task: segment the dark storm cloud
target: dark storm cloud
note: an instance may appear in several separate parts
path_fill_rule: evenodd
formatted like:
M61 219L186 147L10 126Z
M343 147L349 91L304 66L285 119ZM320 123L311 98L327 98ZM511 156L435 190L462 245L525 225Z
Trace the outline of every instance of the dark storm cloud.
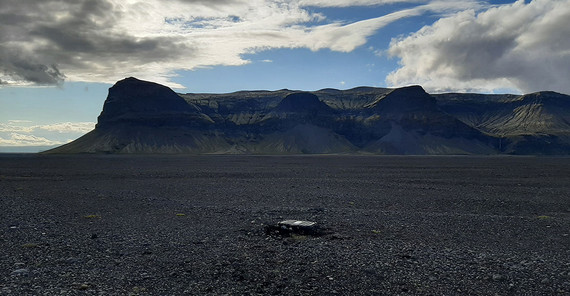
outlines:
M55 49L68 54L86 55L93 56L110 58L119 57L118 59L123 60L130 57L135 58L153 58L156 60L168 59L170 55L178 53L180 49L173 38L165 37L143 38L138 38L124 34L110 34L99 28L94 24L87 23L83 20L78 20L74 18L68 21L46 26L39 26L29 33L37 38L49 41L51 47L40 48L39 52L46 54L53 51Z
M20 52L15 52L11 49L7 49L0 45L0 58L1 72L6 76L16 76L24 81L42 85L59 85L64 81L65 75L58 69L57 65L53 64L50 65L38 62L36 59L30 58L30 55ZM3 84L10 84L10 81L3 81Z
M61 84L65 78L65 75L60 72L56 65L47 65L30 62L26 60L17 60L12 63L12 65L15 70L21 77L27 81L32 82L38 84Z
M128 61L139 64L149 62L164 61L182 53L192 53L191 49L181 45L173 37L136 37L113 29L121 18L122 12L114 7L113 3L103 0L79 0L17 1L8 0L0 6L0 72L3 76L4 83L60 84L66 76L59 68L90 71L94 68L105 68L110 69Z

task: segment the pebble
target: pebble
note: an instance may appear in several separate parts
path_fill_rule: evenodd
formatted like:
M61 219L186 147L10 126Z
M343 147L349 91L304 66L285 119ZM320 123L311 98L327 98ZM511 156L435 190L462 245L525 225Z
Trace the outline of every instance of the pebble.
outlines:
M74 289L81 290L86 290L90 288L90 285L86 283L78 283L76 282L71 285L74 287L76 288Z
M11 273L11 276L28 276L29 274L29 270L24 268L19 269L15 270Z
M68 257L70 258L67 258L63 260L62 259L62 263L68 264L72 265L70 264L75 264L80 262L80 259L78 258L72 257Z

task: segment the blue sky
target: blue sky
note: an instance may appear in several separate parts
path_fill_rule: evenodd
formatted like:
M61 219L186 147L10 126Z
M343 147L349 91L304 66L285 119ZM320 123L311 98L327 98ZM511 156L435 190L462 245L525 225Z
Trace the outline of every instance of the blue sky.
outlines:
M377 0L173 0L166 5L164 1L82 0L57 0L29 1L7 0L0 4L0 151L37 151L46 146L59 145L79 137L93 128L110 86L118 80L131 76L164 84L179 92L209 92L216 93L258 89L276 90L284 88L306 90L329 88L345 89L360 86L396 87L418 83L431 92L463 91L470 92L502 92L525 93L547 89L570 94L570 0L495 1Z

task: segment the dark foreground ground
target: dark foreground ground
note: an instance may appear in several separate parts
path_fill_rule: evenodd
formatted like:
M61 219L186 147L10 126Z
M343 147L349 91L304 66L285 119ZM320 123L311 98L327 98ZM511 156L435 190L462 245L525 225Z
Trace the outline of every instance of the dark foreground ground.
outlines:
M121 156L106 155L72 156L0 155L0 295L205 295L269 295L566 295L570 294L570 158L500 157L393 157L337 156ZM263 227L285 219L314 220L331 233L318 237L297 235L292 237L267 236Z

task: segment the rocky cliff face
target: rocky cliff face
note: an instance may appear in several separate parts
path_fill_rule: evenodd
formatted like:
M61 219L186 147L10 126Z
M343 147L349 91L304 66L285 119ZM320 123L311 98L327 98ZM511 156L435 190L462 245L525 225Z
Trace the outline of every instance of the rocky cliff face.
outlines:
M498 149L500 153L517 154L570 154L570 96L552 92L539 92L520 96L512 95L493 95L451 94L436 95L439 104L442 109L459 120L477 129L486 134L491 135L499 139L499 145Z
M258 154L323 153L422 154L570 154L570 100L568 96L550 92L539 93L522 96L505 95L450 94L430 95L419 86L391 89L362 87L349 90L326 89L313 92L303 92L288 90L239 92L227 94L177 94L165 86L128 77L111 87L95 130L72 142L48 152L55 153L246 153Z

